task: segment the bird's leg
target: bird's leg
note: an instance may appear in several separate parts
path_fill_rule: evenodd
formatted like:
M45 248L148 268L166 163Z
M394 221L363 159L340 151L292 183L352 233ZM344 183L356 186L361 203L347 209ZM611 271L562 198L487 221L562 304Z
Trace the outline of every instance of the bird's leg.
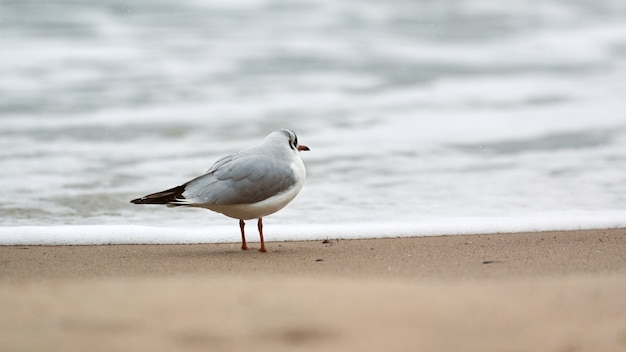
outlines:
M261 246L259 251L262 252L266 252L265 246L264 244L264 240L262 228L263 228L262 218L258 218L258 228L260 239Z
M241 232L242 240L242 244L241 249L243 250L248 250L245 238L245 230L244 232L245 223L244 221L240 219L239 222L239 224Z

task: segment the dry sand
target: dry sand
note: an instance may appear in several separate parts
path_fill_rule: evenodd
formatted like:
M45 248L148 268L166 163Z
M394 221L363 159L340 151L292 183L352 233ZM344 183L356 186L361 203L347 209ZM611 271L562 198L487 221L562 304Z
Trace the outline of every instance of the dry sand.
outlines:
M626 351L626 229L557 232L355 240L267 243L269 253L239 250L237 244L74 246L0 246L0 351L375 351Z

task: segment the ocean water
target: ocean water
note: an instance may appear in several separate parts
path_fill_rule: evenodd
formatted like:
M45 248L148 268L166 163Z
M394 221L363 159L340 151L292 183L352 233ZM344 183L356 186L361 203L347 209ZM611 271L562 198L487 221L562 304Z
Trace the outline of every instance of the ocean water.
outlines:
M239 241L237 221L206 210L132 205L128 200L183 183L201 173L224 154L255 145L274 129L291 127L312 150L302 154L309 176L297 200L264 221L267 240L381 237L523 231L626 226L626 2L619 0L589 1L570 0L374 1L150 1L0 1L0 177L3 195L0 199L0 244L181 243ZM249 240L256 240L255 226L250 226Z

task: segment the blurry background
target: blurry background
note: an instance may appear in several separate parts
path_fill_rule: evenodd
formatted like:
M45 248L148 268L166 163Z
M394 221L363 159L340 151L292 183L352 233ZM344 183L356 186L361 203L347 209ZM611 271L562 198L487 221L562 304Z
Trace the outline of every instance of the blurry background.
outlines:
M509 230L549 228L554 219L579 226L625 224L626 204L626 2L621 0L453 1L254 1L4 1L0 2L0 173L1 177L0 224L5 227L21 225L150 225L186 228L230 225L236 235L236 221L204 210L130 205L132 198L178 185L205 171L221 155L256 144L271 130L284 127L295 130L312 151L302 154L310 174L302 192L292 204L265 223L299 226L305 236L342 236L331 225L383 224L399 234L404 230L393 225L430 223L429 233L444 233L450 224L457 224L460 232L473 230L466 224L504 218ZM322 234L312 229L311 224L329 224ZM522 216L534 219L520 224Z

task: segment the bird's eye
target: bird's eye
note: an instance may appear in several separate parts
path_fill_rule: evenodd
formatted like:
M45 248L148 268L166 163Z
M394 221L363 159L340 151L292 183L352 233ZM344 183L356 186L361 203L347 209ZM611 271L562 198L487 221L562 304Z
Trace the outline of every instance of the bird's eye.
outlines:
M288 137L288 141L290 148L294 150L298 150L298 140L296 134L292 131L285 129L283 130L282 130Z
M293 133L289 133L289 144L291 149L296 150L298 145L297 136Z

